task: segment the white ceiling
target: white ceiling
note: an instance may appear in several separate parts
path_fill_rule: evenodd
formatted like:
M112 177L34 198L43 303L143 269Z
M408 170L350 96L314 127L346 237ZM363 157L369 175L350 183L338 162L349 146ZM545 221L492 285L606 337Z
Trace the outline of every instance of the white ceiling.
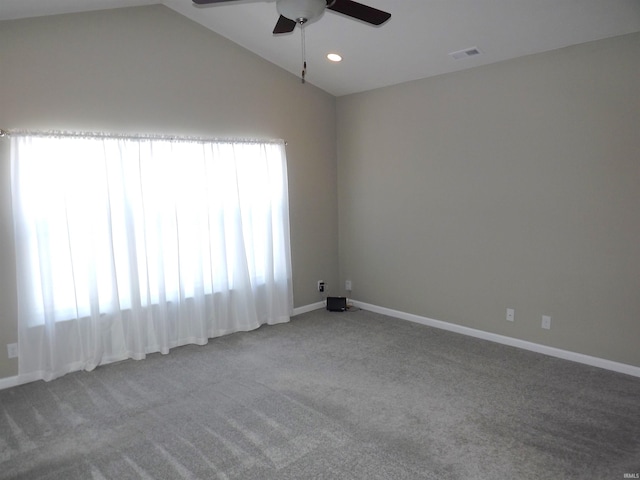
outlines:
M306 26L307 81L336 96L353 93L455 71L604 38L640 31L640 0L361 0L365 4L392 13L392 18L381 27L374 27L330 11ZM301 41L299 27L291 34L274 37L271 33L278 17L274 0L242 0L205 7L196 7L188 0L0 0L0 20L148 4L161 3L259 55L271 62L297 75L301 72ZM455 61L448 53L476 46L483 54ZM344 56L343 62L335 65L324 58L332 50Z

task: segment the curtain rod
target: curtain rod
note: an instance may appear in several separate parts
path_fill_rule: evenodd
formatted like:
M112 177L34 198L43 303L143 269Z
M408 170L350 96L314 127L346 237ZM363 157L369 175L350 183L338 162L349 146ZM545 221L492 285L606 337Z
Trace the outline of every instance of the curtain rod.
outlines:
M59 131L39 131L17 130L10 130L0 129L0 137L17 136L28 136L45 137L49 136L70 137L75 137L80 138L84 137L118 139L147 140L161 140L201 142L205 143L214 142L227 142L231 143L235 142L248 143L282 143L286 146L288 142L281 139L259 139L237 138L233 139L225 138L211 138L191 136L166 135L154 134L120 134L101 132L81 132Z

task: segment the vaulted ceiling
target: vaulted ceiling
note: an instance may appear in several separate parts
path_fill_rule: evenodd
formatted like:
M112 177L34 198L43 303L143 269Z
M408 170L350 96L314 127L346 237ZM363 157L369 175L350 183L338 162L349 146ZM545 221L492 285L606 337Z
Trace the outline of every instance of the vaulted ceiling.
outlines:
M391 19L377 28L330 11L305 26L307 81L334 95L339 96L460 70L609 37L640 31L640 0L362 0L364 4L392 13ZM188 0L0 0L0 20L160 3L244 47L271 62L297 75L302 70L302 49L300 28L289 34L274 36L272 31L278 17L275 0L237 0L199 8ZM456 59L449 54L472 48L478 49L479 54ZM343 62L335 63L326 60L326 53L337 52L343 57Z

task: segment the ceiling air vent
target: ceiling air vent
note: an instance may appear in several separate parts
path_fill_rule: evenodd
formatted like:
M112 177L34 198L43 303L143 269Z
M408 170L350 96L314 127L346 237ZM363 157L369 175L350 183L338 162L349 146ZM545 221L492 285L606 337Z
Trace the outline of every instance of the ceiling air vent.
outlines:
M448 54L452 57L457 60L474 56L480 55L482 53L481 52L478 47L473 47L450 53Z

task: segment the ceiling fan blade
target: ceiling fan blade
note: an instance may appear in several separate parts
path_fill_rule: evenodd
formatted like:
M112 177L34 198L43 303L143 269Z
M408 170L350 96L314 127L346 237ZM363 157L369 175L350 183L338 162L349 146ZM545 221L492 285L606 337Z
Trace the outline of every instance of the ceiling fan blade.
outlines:
M292 32L295 28L296 22L281 15L280 16L273 31L273 34L279 34L288 33Z
M217 3L221 3L233 1L239 1L237 0L192 0L194 4L199 5L207 5Z
M387 21L391 16L391 14L363 4L350 0L334 0L334 3L329 2L326 8L337 12L363 21L375 25L380 25Z

